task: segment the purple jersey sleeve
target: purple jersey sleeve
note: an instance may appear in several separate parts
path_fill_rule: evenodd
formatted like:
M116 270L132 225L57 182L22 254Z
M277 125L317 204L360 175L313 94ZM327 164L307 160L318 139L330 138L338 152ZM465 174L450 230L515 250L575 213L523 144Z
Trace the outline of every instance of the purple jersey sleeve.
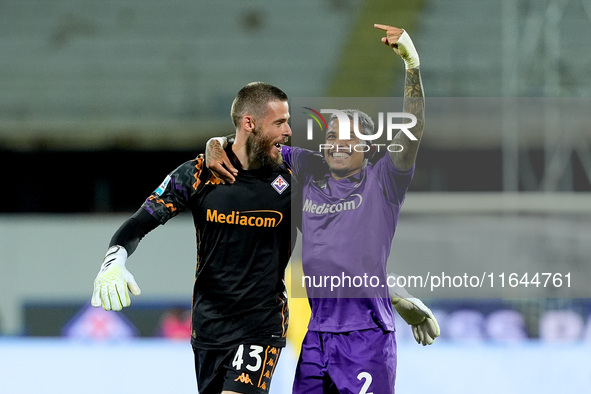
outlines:
M415 168L414 163L411 168L404 170L397 168L392 162L388 155L385 155L377 161L373 167L373 169L383 187L386 198L386 200L399 206L403 203L407 191L413 178Z
M314 158L318 158L317 161L320 160L320 156L314 152L297 147L283 146L282 149L282 156L284 161L292 171L294 177L303 180L309 173L311 169L311 165L315 162Z

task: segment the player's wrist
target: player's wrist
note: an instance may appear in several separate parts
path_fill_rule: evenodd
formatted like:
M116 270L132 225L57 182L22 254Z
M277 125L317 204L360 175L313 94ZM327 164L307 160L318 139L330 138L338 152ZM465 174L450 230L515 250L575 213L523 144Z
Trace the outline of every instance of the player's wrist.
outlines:
M216 141L220 144L222 148L226 148L228 142L226 137L213 137L207 142L208 146L211 142Z
M407 70L411 69L420 68L420 59L412 40L406 31L404 31L397 41L395 47L393 48L396 53L400 55L404 62Z
M126 261L128 257L128 254L125 248L119 245L112 245L107 251L103 260L101 267L100 272L103 272L113 265L125 266Z

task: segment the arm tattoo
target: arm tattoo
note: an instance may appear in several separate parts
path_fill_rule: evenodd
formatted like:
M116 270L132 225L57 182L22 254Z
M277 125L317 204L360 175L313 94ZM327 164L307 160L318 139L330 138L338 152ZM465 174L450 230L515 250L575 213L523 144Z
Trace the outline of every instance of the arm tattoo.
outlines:
M410 69L406 71L405 89L404 93L405 98L416 97L423 97L423 91L422 86L419 69L415 68L416 69Z
M409 130L417 139L417 141L410 140L402 131L398 133L394 139L394 142L403 146L404 150L401 152L389 154L395 166L401 169L411 168L415 161L424 126L424 111L425 103L423 90L419 68L415 68L406 70L403 111L415 115L417 119L417 124Z

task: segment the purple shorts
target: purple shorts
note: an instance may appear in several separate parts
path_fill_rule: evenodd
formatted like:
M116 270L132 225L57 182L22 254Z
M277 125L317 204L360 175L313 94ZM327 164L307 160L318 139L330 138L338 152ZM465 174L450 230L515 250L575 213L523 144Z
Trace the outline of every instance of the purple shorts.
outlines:
M292 394L362 393L389 394L395 392L396 360L396 347L395 332L386 332L377 328L343 333L331 333L308 331L303 341L302 348L296 371Z

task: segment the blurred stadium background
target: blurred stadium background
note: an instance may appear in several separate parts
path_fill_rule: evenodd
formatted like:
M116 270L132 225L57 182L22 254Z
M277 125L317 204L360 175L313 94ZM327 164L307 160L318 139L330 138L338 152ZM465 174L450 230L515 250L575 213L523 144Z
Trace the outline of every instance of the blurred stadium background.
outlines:
M2 185L0 200L0 386L5 393L194 392L192 356L183 330L194 272L194 237L189 214L148 235L129 264L144 293L123 314L108 314L88 307L93 281L111 235L173 168L201 152L208 137L232 133L229 108L235 93L249 81L262 80L277 85L293 97L386 97L402 95L403 64L378 42L382 34L371 26L376 22L407 28L420 54L427 104L427 125L415 174L395 240L392 268L402 263L445 270L451 264L491 271L512 266L516 272L571 272L577 289L544 293L541 297L518 297L509 289L493 298L458 298L448 294L426 300L441 321L442 337L428 349L415 345L405 324L399 324L398 392L430 391L445 393L554 393L591 391L591 304L582 284L591 283L591 137L589 115L591 104L591 0L422 0L399 2L384 0L275 0L138 1L7 0L0 2L0 162ZM289 344L274 378L272 393L287 393L307 317L306 300L293 299Z

